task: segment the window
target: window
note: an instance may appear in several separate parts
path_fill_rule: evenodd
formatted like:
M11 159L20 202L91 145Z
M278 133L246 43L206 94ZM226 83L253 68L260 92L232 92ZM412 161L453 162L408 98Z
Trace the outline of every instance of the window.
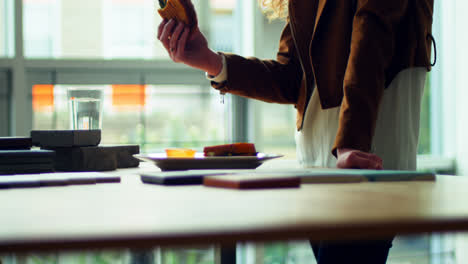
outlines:
M212 48L217 51L229 52L233 52L234 48L234 44L233 40L235 32L234 33L235 28L234 13L236 0L210 0L212 19L214 23L210 23L211 43Z
M139 144L142 152L159 152L168 147L186 147L202 149L206 145L223 143L226 137L225 122L225 106L220 104L218 94L207 86L167 85L105 85L97 87L104 89L103 116L102 144ZM34 85L32 93L33 107L33 129L70 129L66 92L69 87L83 87L83 85Z
M254 131L253 139L258 149L266 153L278 153L284 155L284 158L294 160L296 157L295 143L296 119L296 113L295 108L291 105L270 104L261 102L251 102L250 107L254 109L251 111L255 126L254 128L250 128Z
M0 57L9 57L13 56L13 36L12 31L13 29L12 0L0 0Z
M24 42L24 47L25 57L56 57L60 52L60 41L55 34L59 32L62 27L58 11L59 0L23 0L23 20Z
M25 56L33 58L138 58L167 57L162 51L160 45L155 40L155 29L160 20L154 13L154 5L155 1L149 0L128 1L124 0L85 0L81 1L65 0L23 0L24 6L24 20Z
M85 0L81 1L67 0L23 0L24 6L24 26L25 56L32 58L132 58L149 59L153 58L164 59L168 58L167 52L156 38L157 34L157 27L162 19L156 13L157 1L151 0Z
M158 1L148 0L103 0L102 8L103 38L102 49L104 58L168 58L167 54L160 43L156 38L157 26L161 20L159 16L155 15L155 4Z
M6 30L5 26L7 23L6 24L6 19L5 0L0 0L0 57L2 57L6 55Z

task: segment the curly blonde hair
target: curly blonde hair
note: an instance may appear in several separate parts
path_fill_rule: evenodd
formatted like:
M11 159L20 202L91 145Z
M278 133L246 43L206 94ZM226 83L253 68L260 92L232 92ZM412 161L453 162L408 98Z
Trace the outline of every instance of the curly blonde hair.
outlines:
M264 13L267 15L268 19L272 20L277 19L286 19L288 14L288 1L290 0L259 0L261 6Z

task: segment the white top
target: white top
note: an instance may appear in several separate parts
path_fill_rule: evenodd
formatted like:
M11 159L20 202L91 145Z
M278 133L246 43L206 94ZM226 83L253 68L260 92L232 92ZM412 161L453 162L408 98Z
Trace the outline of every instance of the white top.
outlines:
M382 158L384 169L415 170L419 132L420 113L421 101L425 85L427 70L423 67L405 69L397 75L390 85L384 92L376 125L375 133L373 139L371 152ZM336 167L336 159L331 152L338 128L340 107L322 110L319 99L318 90L314 89L305 114L303 128L295 134L297 156L298 162L304 167ZM210 81L221 82L227 80L227 67L226 60L223 55L223 68L217 76L206 76Z

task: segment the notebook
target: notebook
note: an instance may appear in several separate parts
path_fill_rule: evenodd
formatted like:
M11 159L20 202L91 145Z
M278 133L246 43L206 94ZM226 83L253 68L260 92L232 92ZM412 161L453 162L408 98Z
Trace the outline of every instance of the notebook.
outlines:
M435 181L436 177L435 173L428 171L418 171L396 170L376 170L354 169L306 169L300 177L301 177L303 183L317 183L329 180L329 182L347 182L345 181L354 182L366 181L373 182L402 181Z
M53 173L31 174L22 174L2 176L0 178L0 189L11 188L23 188L55 186L62 186L84 184L114 183L118 183L121 179L120 176L95 172L87 172L85 173Z
M416 171L394 170L375 170L353 169L313 168L307 168L305 169L291 169L269 170L262 170L254 172L257 174L268 174L296 176L301 178L301 183L357 183L367 181L373 182L386 181L434 181L436 178L434 173L430 171Z
M195 185L203 183L203 177L209 175L218 175L227 174L227 172L220 171L202 170L193 170L189 171L180 171L158 172L152 172L142 173L140 176L143 183L155 184L164 185Z
M294 176L286 176L283 174L274 174L242 173L237 174L233 174L213 176L208 176L204 177L203 182L205 186L226 188L241 189L254 189L277 188L296 188L300 187L301 181L300 177Z
M47 150L0 150L0 174L19 174L30 173L53 172L54 170L54 160L55 152Z

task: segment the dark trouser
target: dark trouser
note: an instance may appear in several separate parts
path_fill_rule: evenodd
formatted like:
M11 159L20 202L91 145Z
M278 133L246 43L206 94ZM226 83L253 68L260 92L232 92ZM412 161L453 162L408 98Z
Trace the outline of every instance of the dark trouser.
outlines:
M317 242L311 242L311 245L318 264L338 264L342 263L351 264L385 264L391 247L393 238L389 239L381 240L334 242L327 242L323 241Z

